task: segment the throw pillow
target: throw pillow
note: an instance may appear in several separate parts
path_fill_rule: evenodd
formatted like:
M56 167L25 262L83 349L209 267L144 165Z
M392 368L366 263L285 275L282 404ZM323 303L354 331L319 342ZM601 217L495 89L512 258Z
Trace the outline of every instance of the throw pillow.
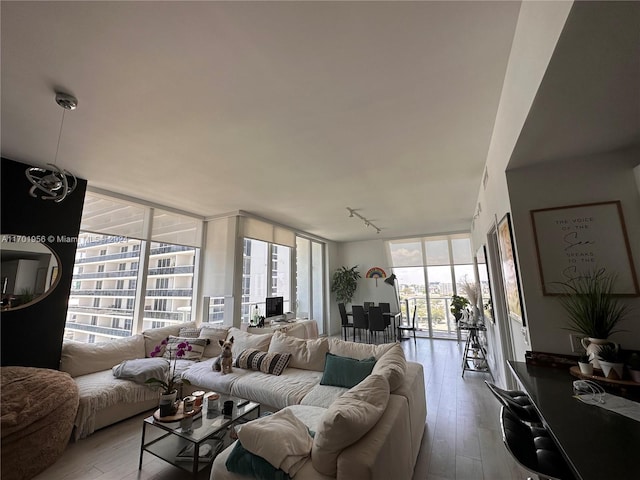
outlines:
M376 362L375 358L372 357L360 360L352 358L338 356L327 352L325 362L325 366L322 378L320 382L321 385L329 385L339 387L352 388L366 378L372 371Z
M187 360L201 360L204 350L207 345L207 339L193 338L187 338L170 336L163 355L164 358L169 359L176 357L174 353L177 348L177 345L182 342L188 342L192 349L189 351L185 351L185 355L180 359Z
M179 332L181 328L195 328L195 322L189 322L178 325L170 325L159 328L154 328L143 331L142 334L144 338L145 346L145 356L150 358L150 354L161 341L172 335L179 336Z
M372 371L372 374L379 374L383 376L388 380L391 392L393 392L402 385L406 371L406 360L404 352L400 344L396 343L394 346L378 359Z
M290 480L290 476L282 470L275 467L263 458L250 452L244 448L240 441L236 441L235 445L226 460L225 465L229 472L235 473L259 480Z
M233 337L234 339L234 343L233 348L234 352L240 352L246 349L251 348L266 352L269 348L270 343L273 335L272 333L262 334L252 334L233 327L228 330L226 341Z
M183 327L181 328L180 328L178 336L184 338L198 338L201 330L201 328Z
M387 380L379 375L370 375L355 387L351 389L335 401L327 410L320 421L315 435L312 450L312 460L314 468L323 474L334 477L337 472L337 460L341 451L359 440L374 427L385 411L389 400L389 386Z
M394 343L390 343L377 345L360 343L356 343L349 341L345 341L339 338L334 338L329 339L329 352L336 355L358 359L362 359L372 357L378 359L386 352L393 347Z
M89 344L80 342L68 341L63 342L60 364L60 370L67 372L73 377L110 369L115 365L125 360L129 360L143 357L145 352L144 340L141 335L135 335L128 337L122 337L110 342L102 342Z
M295 368L317 371L323 371L325 364L325 357L329 349L328 338L320 338L312 340L301 339L289 336L281 332L275 332L269 346L269 352L291 353L291 358L290 367Z
M269 353L253 349L246 349L237 357L234 366L239 368L260 371L264 373L272 374L278 376L282 373L289 363L292 354L284 353Z
M203 327L200 332L199 338L204 338L209 340L210 342L205 349L203 355L204 358L214 358L221 354L221 348L218 340L226 341L229 328L227 327L223 328L207 327Z
M240 441L247 450L263 458L275 467L283 470L293 477L306 462L311 452L313 440L306 425L289 410L285 408L271 415L246 423L238 432L238 437Z

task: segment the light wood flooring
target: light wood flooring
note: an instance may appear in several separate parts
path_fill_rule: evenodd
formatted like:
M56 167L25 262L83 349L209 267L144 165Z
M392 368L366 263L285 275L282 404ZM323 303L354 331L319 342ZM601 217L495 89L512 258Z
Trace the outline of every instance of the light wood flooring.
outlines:
M463 344L458 345L455 341L418 338L416 344L411 339L402 343L407 359L422 363L424 367L427 402L427 424L413 480L506 480L527 479L527 473L515 464L502 443L498 418L499 406L484 384L483 379L491 379L487 373L468 372L461 378L461 359ZM99 431L76 443L70 443L61 459L35 479L44 480L178 480L191 478L189 474L160 460L148 453L144 453L142 470L138 471L138 464L142 422L147 412ZM203 471L199 480L208 479L209 475Z

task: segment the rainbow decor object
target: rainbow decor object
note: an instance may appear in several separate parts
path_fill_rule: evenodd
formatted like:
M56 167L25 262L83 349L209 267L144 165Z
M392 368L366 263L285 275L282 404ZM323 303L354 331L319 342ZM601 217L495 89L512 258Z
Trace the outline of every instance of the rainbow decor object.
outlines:
M378 267L371 267L366 273L365 278L386 278L386 273L382 268Z

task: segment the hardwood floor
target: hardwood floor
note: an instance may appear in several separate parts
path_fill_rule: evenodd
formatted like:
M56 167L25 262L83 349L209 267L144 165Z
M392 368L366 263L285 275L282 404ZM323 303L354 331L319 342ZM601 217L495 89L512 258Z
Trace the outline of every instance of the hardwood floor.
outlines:
M467 372L462 379L460 366L463 344L458 345L455 341L420 339L415 343L411 340L402 343L407 359L422 363L424 367L428 411L424 437L413 480L511 480L527 478L528 474L514 463L502 442L498 417L499 406L482 381L491 378L487 373ZM35 479L40 480L173 480L190 478L189 474L145 453L142 470L138 470L142 420L148 412L106 428L77 443L70 443L61 459ZM208 479L207 471L202 473L198 479Z

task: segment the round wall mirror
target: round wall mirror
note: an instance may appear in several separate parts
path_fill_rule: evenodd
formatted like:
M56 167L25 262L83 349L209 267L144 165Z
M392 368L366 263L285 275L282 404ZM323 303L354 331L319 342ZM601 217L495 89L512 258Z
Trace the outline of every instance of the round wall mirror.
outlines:
M46 297L58 284L60 263L56 254L46 245L38 241L40 236L34 236L10 234L2 234L0 249L1 265L0 269L2 294L1 307L2 311L12 310L27 307Z

